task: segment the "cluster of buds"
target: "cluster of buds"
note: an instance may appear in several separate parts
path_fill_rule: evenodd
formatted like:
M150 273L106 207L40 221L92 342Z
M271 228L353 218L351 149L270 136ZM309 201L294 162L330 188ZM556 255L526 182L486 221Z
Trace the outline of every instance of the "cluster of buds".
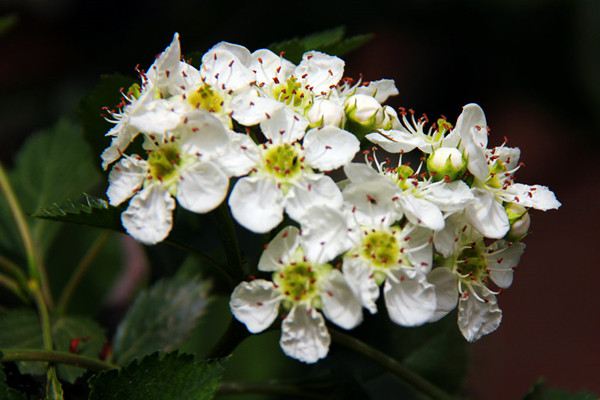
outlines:
M146 245L164 241L172 228L175 204L197 213L208 213L226 201L236 222L256 234L280 229L262 255L257 268L263 276L239 284L231 294L230 311L254 333L266 329L282 314L280 346L287 355L311 364L327 355L330 339L325 319L347 330L361 324L364 310L377 313L380 291L390 319L401 326L416 326L437 320L458 307L458 327L468 341L474 341L498 328L502 316L496 297L500 290L509 287L524 246L521 242L530 227L529 209L551 210L560 206L553 193L544 186L514 183L521 151L504 145L488 148L488 126L482 109L477 104L467 104L454 125L443 118L428 126L427 117L415 118L414 112L401 109L399 113L383 103L399 92L391 79L359 83L344 77L344 60L316 51L306 52L298 66L265 48L252 52L241 46L223 42L208 50L198 68L182 60L178 35L124 96L124 102L110 116L115 125L107 134L113 140L102 156L104 169L111 167L107 194L112 206L130 202L122 215L123 226L130 235ZM145 155L127 154L128 145L140 136ZM365 152L365 163L358 162L361 142L369 141L380 148ZM416 170L402 160L415 150L422 161ZM342 168L347 178L336 183L327 172ZM377 160L379 152L397 153L397 162ZM295 225L280 227L286 213ZM230 191L229 177L239 177Z

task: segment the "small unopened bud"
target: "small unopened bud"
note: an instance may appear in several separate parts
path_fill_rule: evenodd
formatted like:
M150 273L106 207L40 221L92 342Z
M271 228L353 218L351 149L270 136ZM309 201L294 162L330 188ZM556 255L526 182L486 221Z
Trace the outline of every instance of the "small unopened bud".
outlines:
M306 115L311 127L332 126L336 126L340 127L344 124L345 114L343 107L339 103L326 99L317 99L312 106Z
M466 171L467 167L467 159L457 148L442 147L435 150L427 159L427 167L430 174L434 180L443 180L453 181L462 177Z
M382 106L376 99L371 96L360 94L356 94L348 98L345 103L345 110L349 119L363 126L367 126L376 130L384 121L385 117Z
M510 229L506 237L509 241L518 241L523 239L527 235L530 225L530 217L527 209L520 205L513 203L508 203L505 207L506 212L509 220L510 225Z

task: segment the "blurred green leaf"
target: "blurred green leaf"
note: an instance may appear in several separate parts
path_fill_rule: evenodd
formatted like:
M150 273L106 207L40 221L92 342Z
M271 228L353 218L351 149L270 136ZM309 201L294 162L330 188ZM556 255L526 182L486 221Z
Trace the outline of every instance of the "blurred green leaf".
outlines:
M285 52L285 58L294 63L300 63L303 53L310 50L315 50L338 56L346 54L356 49L372 39L373 34L364 34L345 38L346 31L345 27L342 26L313 34L300 38L295 38L271 44L267 47L276 53Z
M12 185L25 213L30 214L49 204L60 201L66 198L74 197L96 186L100 177L94 168L88 146L83 139L79 128L71 122L63 120L48 130L43 131L31 137L16 156L15 165L9 175ZM4 199L0 200L0 248L5 254L22 255L20 240ZM34 240L43 254L47 251L61 226L50 221L41 219L28 219Z
M33 216L37 218L71 223L90 226L118 231L122 231L120 216L122 209L110 206L106 200L83 193L77 200L68 200L50 205L37 211Z
M45 400L64 400L64 392L61 384L58 378L55 367L51 366L48 370L46 378L46 391Z
M0 17L0 37L4 35L17 25L19 18L17 14L13 13L6 15Z
M121 89L127 90L132 83L136 81L134 78L120 74L108 74L100 77L100 81L92 91L81 101L78 112L85 138L91 147L93 155L91 159L96 168L100 168L101 162L100 156L103 151L110 143L110 139L104 136L110 130L113 125L105 120L103 116L107 112L101 111L103 107L113 107L119 103L122 98Z
M115 359L120 365L157 351L172 351L177 349L184 343L196 326L201 316L205 314L208 301L208 293L210 286L208 282L197 280L185 280L176 277L159 281L150 288L141 292L118 327L114 340L114 353Z
M90 400L181 400L185 399L204 400L212 399L218 389L223 369L218 362L195 361L193 356L172 353L161 356L156 353L139 360L135 361L120 370L111 370L94 376L90 381Z
M524 400L596 400L600 397L591 393L587 392L570 393L562 390L547 387L543 380L539 380L531 389L529 393L525 395Z
M6 376L2 367L0 364L0 399L5 400L24 400L26 399L25 395L9 387L6 381Z
M92 357L97 357L106 339L102 328L95 322L87 318L71 317L60 317L52 322L52 332L55 350L70 351L71 339L80 339L76 350L81 354ZM16 309L0 314L0 348L43 349L40 323L37 315L33 310L25 309ZM28 361L16 363L20 372L24 374L39 375L44 375L46 371L45 363ZM68 382L72 383L86 371L82 368L60 365L57 369L59 377Z

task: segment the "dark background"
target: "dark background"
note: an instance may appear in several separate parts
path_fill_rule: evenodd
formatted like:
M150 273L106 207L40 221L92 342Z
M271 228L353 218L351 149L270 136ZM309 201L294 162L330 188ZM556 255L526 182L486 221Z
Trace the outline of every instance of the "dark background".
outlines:
M492 130L491 142L498 145L506 135L510 145L522 147L526 167L518 173L520 182L550 185L564 205L559 212L532 212L532 234L526 240L528 248L517 271L514 285L499 298L505 317L499 330L471 347L472 360L467 385L473 398L516 399L541 375L552 385L574 390L587 388L600 394L600 343L598 336L600 321L598 242L600 185L597 143L600 124L600 0L397 1L392 4L373 2L247 2L241 6L227 1L215 2L172 0L165 2L151 1L1 0L0 15L14 13L18 21L0 40L0 159L10 165L14 154L30 133L53 124L62 114L73 115L82 96L97 84L100 74L118 72L133 75L136 63L146 68L170 41L174 31L180 31L184 52L203 51L222 39L242 44L252 50L280 40L345 24L350 34L374 32L374 41L346 57L348 76L362 75L367 79L394 78L401 93L391 105L411 107L434 118L443 113L453 122L465 103L476 102L483 106Z

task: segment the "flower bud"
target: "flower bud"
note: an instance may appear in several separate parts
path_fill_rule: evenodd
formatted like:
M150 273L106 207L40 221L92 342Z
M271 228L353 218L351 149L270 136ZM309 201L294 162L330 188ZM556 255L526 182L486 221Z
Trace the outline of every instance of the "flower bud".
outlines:
M306 115L311 127L332 126L336 126L340 127L344 124L345 115L343 107L339 103L326 99L317 99L312 106Z
M506 237L509 241L518 241L523 239L527 235L530 225L530 217L527 209L520 205L513 203L509 203L505 205L505 209L509 220L510 225L510 229Z
M427 167L430 174L434 180L439 180L444 179L449 181L453 181L462 177L466 171L467 167L467 160L464 156L461 151L455 148L445 147L440 147L430 154L427 160Z
M381 104L376 99L371 96L360 94L356 94L348 98L345 103L345 110L349 119L363 126L372 128L373 129L377 129L384 121L385 116Z

